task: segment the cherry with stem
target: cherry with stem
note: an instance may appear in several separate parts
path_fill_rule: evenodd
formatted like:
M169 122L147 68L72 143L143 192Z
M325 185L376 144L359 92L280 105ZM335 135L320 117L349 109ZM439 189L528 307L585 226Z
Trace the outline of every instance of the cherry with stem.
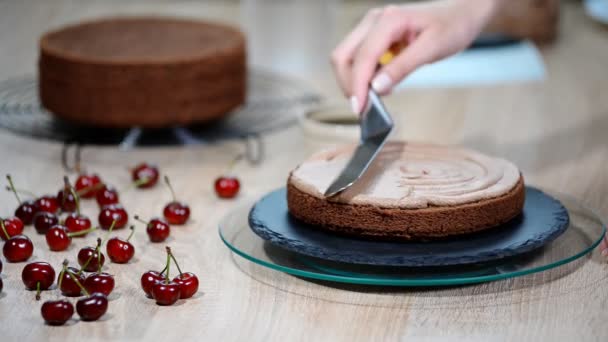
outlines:
M75 204L75 212L71 213L65 220L65 226L69 232L81 232L89 230L91 228L92 224L90 220L87 216L81 214L80 207L80 197L77 193L73 187L70 187L70 192L74 198ZM73 236L85 236L86 233L78 235Z
M163 214L168 223L175 225L181 225L185 224L188 220L190 216L190 209L188 205L184 203L177 200L174 190L169 180L168 176L164 175L164 180L171 193L173 200L164 207Z
M170 271L171 257L168 249L167 254L166 269L166 273L164 281L160 281L154 284L151 291L152 296L156 301L157 305L171 305L175 303L180 297L180 286L176 283L170 280Z
M64 176L64 187L58 191L57 197L57 201L59 202L60 209L64 212L72 212L76 211L77 207L77 202L75 197L72 192L72 187L67 176Z
M94 272L104 265L105 258L103 254L100 249L102 244L102 240L98 237L96 247L92 247L90 246L82 248L79 252L77 258L82 270L89 272Z
M5 241L9 238L14 236L19 235L23 232L24 226L23 222L17 217L15 215L14 217L4 218L6 219L1 219L3 222L7 235L1 234L0 233L0 238Z
M15 216L19 218L26 226L32 223L37 210L36 207L35 202L30 200L26 201L22 201L20 198L12 180L12 177L7 173L6 177L9 184L9 188L16 198L19 205L15 211Z
M163 220L158 218L154 218L147 222L141 219L139 216L135 215L134 219L146 225L146 231L148 235L151 242L162 242L166 240L170 234L170 226Z
M129 235L126 240L118 237L114 237L109 239L106 244L106 253L112 262L121 264L128 263L132 258L134 256L135 250L134 246L130 243L130 239L131 239L135 231L135 226L130 226L131 231Z
M95 174L86 174L82 173L84 174L80 174L75 183L75 188L79 195L83 198L93 198L99 190L103 185L103 184L99 176Z
M180 299L186 299L191 297L198 291L199 283L198 279L196 275L190 272L182 272L177 261L170 248L167 245L166 250L168 254L172 259L178 269L179 275L172 280L179 285L180 291Z
M159 171L157 167L153 165L146 163L142 163L135 167L132 171L132 178L134 186L138 188L149 188L154 186L158 181L159 175Z
M0 220L0 226L2 233L6 239L3 248L3 254L9 262L19 262L26 261L33 253L34 246L31 240L26 236L21 234L17 235L11 237L8 233L5 227L3 220Z
M46 241L48 246L51 251L62 251L67 249L71 243L71 239L74 237L83 236L93 231L97 230L97 227L90 228L86 230L74 232L70 232L65 226L59 225L55 225L49 229L45 236Z
M36 289L36 300L40 300L40 292L47 289L54 283L55 275L55 271L49 263L45 262L32 262L25 266L22 272L22 280L27 289L32 290Z
M76 305L76 310L79 315L83 321L93 321L97 320L103 316L106 312L108 307L108 301L107 296L101 293L95 292L91 294L82 284L76 277L74 273L69 270L65 271L72 276L77 286L80 287L81 291L85 294L85 298L79 299Z
M238 156L233 159L228 168L228 171L224 173L224 175L219 177L215 180L214 187L216 193L219 198L228 199L234 198L238 194L240 187L240 182L236 177L231 175L234 168L239 161L243 159L243 155L239 154Z
M80 283L84 282L85 278L83 274L78 269L68 266L68 261L69 260L65 259L62 265L62 270L58 277L58 288L64 296L74 297L81 296L82 292L80 288L76 283L73 277L75 277Z

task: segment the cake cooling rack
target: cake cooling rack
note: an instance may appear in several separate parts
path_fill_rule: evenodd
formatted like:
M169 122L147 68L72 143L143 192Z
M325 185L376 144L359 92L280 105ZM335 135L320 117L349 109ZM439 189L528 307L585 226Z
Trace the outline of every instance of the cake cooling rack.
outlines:
M173 127L162 129L144 129L137 127L126 129L103 129L74 124L54 117L39 104L36 77L31 75L0 81L0 127L21 135L77 144L120 145L124 147L141 146L199 144L222 139L240 138L254 136L284 128L296 122L298 115L320 102L321 98L304 84L290 78L264 70L252 69L248 75L248 94L246 104L221 120L210 124Z

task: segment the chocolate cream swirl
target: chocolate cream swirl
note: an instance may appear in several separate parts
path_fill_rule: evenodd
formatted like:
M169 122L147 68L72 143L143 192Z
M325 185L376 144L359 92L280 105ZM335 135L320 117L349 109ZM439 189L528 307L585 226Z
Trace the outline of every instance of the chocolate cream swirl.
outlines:
M506 160L485 155L476 151L459 147L403 142L389 142L383 149L363 177L353 186L332 200L356 205L372 205L385 208L424 208L432 206L454 206L497 197L507 193L515 187L521 177L520 172L514 164ZM317 153L296 168L291 174L290 183L302 191L314 196L322 198L325 191L347 163L356 146L347 146Z

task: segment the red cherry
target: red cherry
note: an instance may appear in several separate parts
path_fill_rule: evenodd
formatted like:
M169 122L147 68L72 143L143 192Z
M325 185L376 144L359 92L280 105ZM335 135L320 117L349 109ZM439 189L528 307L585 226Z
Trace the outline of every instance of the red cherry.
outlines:
M46 195L39 198L35 201L35 205L37 210L37 212L41 212L56 213L59 209L60 205L56 197L50 195Z
M75 188L78 194L83 198L92 198L95 196L101 185L101 180L99 176L95 174L81 174L77 179L75 184Z
M55 225L48 230L45 236L48 245L51 251L61 251L65 250L70 246L71 240L65 227L61 225Z
M83 284L86 290L90 293L101 293L107 296L111 293L115 286L115 282L113 276L107 273L103 272L97 272L91 274L87 276Z
M104 294L100 293L94 293L90 295L77 301L76 310L80 317L84 321L94 321L98 319L106 313L108 306L108 299Z
M146 231L148 235L151 242L161 242L165 241L170 234L170 227L167 223L162 220L158 218L154 218L148 222L141 220L138 216L134 216L135 219L145 224L146 224Z
M26 261L33 253L34 246L31 241L27 236L23 235L16 235L7 240L4 244L3 249L3 253L8 262L19 262Z
M190 215L190 209L187 205L180 202L173 201L167 204L163 210L163 214L165 218L170 224L179 225L185 224L188 219Z
M2 271L3 265L1 259L0 262L0 274Z
M45 262L32 262L25 266L22 272L22 280L26 288L30 290L37 290L36 299L39 299L39 294L41 290L45 290L49 288L54 282L55 276L55 271L49 263Z
M121 264L128 263L132 258L134 256L135 250L134 246L129 242L130 239L133 235L134 231L134 227L132 225L131 229L131 233L128 238L124 240L118 237L114 237L108 240L106 247L106 253L112 262Z
M180 289L180 299L186 299L191 297L198 291L199 283L197 276L190 272L182 273L172 280L179 285Z
M17 209L15 211L14 215L17 217L26 225L32 224L34 217L36 213L36 206L34 202L29 200L21 202Z
M34 222L34 226L36 230L39 234L45 234L54 225L58 224L59 220L57 216L53 213L47 212L41 211L43 212L39 212L35 215Z
M113 188L108 186L104 186L97 192L96 196L96 200L100 208L113 204L118 204L119 202L119 195L117 191Z
M76 201L74 197L70 192L68 189L67 193L65 190L59 190L56 197L59 205L59 208L64 212L72 212L76 211Z
M3 220L4 227L8 236L8 237L4 234L0 234L0 238L5 241L9 238L20 234L23 232L24 225L23 223L19 218L15 216L16 217L11 217L4 219Z
M165 277L160 273L156 271L149 271L142 274L141 281L141 285L143 290L148 297L152 297L152 287L157 283L163 281L165 281Z
M101 239L97 238L97 247L85 247L80 250L77 257L79 265L87 272L94 272L100 270L103 265L105 261L105 257L101 251L100 252Z
M62 251L67 249L71 243L72 237L85 235L94 230L95 228L77 232L70 232L65 226L61 225L55 225L48 230L45 236L46 240L48 246L51 251Z
M141 163L135 167L132 171L132 179L135 184L138 188L149 188L153 186L157 183L159 176L159 171L157 167L146 163Z
M180 297L180 287L177 283L173 282L164 282L158 282L152 286L152 296L156 301L157 305L171 305L175 303Z
M118 204L115 204L103 207L100 213L98 218L100 227L107 230L111 227L113 222L116 221L114 229L119 229L125 227L128 222L128 214L122 205Z
M81 214L73 213L66 217L65 221L65 225L68 231L73 233L85 231L90 229L92 225L91 220L86 216ZM82 235L77 236L83 236L87 234Z
M79 270L73 267L67 267L67 271L61 272L58 278L59 289L64 296L73 297L77 297L82 295L82 291L80 287L77 283L73 278L74 275L80 284L84 283L86 277Z
M3 282L1 277L0 279L0 293L2 292L3 286Z
M35 202L31 201L21 201L21 200L15 187L11 176L7 173L6 178L9 184L7 188L12 191L19 205L15 211L15 215L26 225L31 224L33 220L36 213L37 209Z
M233 198L237 195L240 188L240 183L237 178L223 176L225 177L219 177L215 182L215 190L218 197L228 199Z
M57 301L47 301L42 305L41 310L41 314L46 323L50 325L56 326L65 324L72 316L74 312L74 308L72 304L68 301L64 300L59 300Z
M165 176L164 180L172 195L173 201L167 204L163 210L163 214L166 219L170 224L181 225L186 223L189 218L190 214L190 208L185 204L181 202L177 201L174 190L167 176Z
M184 299L192 297L198 290L199 283L197 277L193 273L187 272L183 273L175 257L172 252L170 247L166 246L166 250L168 258L167 263L167 271L169 268L170 259L173 260L179 272L179 276L175 277L172 281L179 285L180 289L180 298Z

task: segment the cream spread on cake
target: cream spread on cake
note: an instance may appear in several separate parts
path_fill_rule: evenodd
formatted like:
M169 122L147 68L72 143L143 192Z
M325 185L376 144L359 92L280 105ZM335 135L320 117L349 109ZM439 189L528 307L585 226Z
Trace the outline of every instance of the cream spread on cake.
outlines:
M346 203L362 205L371 205L388 208L423 208L431 206L449 206L465 204L504 195L514 188L520 178L520 172L514 164L506 160L487 156L481 153L463 148L428 144L399 142L389 142L383 149L363 177L350 188L332 200ZM345 166L354 150L354 146L347 146L336 149L317 153L296 168L291 174L290 183L300 190L316 197L322 198L325 191Z

